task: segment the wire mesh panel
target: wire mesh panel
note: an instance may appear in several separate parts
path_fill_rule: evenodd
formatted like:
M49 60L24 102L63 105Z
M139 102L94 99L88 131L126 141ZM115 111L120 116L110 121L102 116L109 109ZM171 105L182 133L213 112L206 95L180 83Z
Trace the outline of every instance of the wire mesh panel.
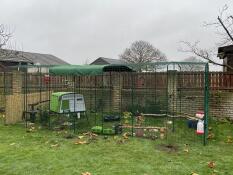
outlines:
M41 66L38 73L26 72L24 78L24 86L23 91L25 95L25 104L24 111L39 109L39 111L36 115L40 116L40 121L44 121L51 129L59 125L66 128L70 128L77 132L92 131L102 134L115 134L123 132L127 132L129 135L153 139L157 139L171 143L185 142L189 140L196 142L206 142L208 119L208 65L204 63L198 63L163 62L159 63L141 64L98 66L73 66L61 67L57 70L57 74L45 72L43 72ZM68 106L72 104L74 109L78 100L75 96L82 95L85 106L85 111L69 110ZM57 98L59 104L63 111L59 113L55 111L51 111L51 101L55 94L61 96ZM70 97L72 101L64 101L63 94L74 94ZM204 133L197 133L198 126L204 131ZM68 110L64 110L65 106Z
M0 118L3 123L5 123L5 119L6 103L6 95L8 95L12 94L12 73L10 72L9 72L4 71L0 72Z
M208 116L208 65L202 63L198 64L192 63L183 63L174 62L170 63L164 63L148 64L136 65L137 70L139 70L134 77L134 83L132 93L133 114L132 121L132 134L141 137L145 137L160 138L161 141L165 141L169 144L182 143L189 143L189 141L201 143L206 143L207 136Z

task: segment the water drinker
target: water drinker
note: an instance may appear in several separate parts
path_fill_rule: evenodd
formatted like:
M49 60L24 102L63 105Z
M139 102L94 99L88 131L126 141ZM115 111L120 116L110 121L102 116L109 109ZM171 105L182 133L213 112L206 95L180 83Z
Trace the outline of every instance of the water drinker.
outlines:
M199 135L205 134L204 133L204 121L202 120L198 120L196 133Z

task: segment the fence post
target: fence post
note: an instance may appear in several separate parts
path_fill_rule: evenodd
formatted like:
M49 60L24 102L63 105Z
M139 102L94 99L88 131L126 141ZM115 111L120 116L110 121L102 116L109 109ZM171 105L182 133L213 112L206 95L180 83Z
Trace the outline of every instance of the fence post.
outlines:
M12 94L8 95L6 95L6 118L5 122L6 124L15 123L18 121L22 120L23 104L22 87L22 74L18 71L13 71L12 74Z
M122 75L119 73L113 73L111 79L112 77L112 104L113 112L118 112L120 111L121 97L122 80Z

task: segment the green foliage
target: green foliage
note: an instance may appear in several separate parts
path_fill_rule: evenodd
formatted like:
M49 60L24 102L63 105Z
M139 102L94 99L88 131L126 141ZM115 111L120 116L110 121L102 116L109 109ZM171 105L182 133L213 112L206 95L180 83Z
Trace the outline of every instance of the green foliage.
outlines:
M123 113L124 124L129 124L132 117L132 113L130 112L126 112L128 111L124 112Z

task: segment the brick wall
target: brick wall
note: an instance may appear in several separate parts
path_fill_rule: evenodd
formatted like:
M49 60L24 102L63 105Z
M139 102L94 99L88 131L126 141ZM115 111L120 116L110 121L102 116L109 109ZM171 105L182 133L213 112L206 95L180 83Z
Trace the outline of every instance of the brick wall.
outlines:
M211 91L209 103L210 109L210 115L212 116L221 117L225 117L232 118L233 120L233 92L225 91L213 91L212 93Z
M232 118L233 120L233 92L226 91L222 91L212 90L214 91L210 91L209 100L209 114L210 116L219 117L223 117ZM177 110L182 112L183 113L187 113L191 115L193 115L199 110L204 110L204 95L203 91L187 90L186 90L182 92L178 92L178 94L180 93L177 98L176 108Z

